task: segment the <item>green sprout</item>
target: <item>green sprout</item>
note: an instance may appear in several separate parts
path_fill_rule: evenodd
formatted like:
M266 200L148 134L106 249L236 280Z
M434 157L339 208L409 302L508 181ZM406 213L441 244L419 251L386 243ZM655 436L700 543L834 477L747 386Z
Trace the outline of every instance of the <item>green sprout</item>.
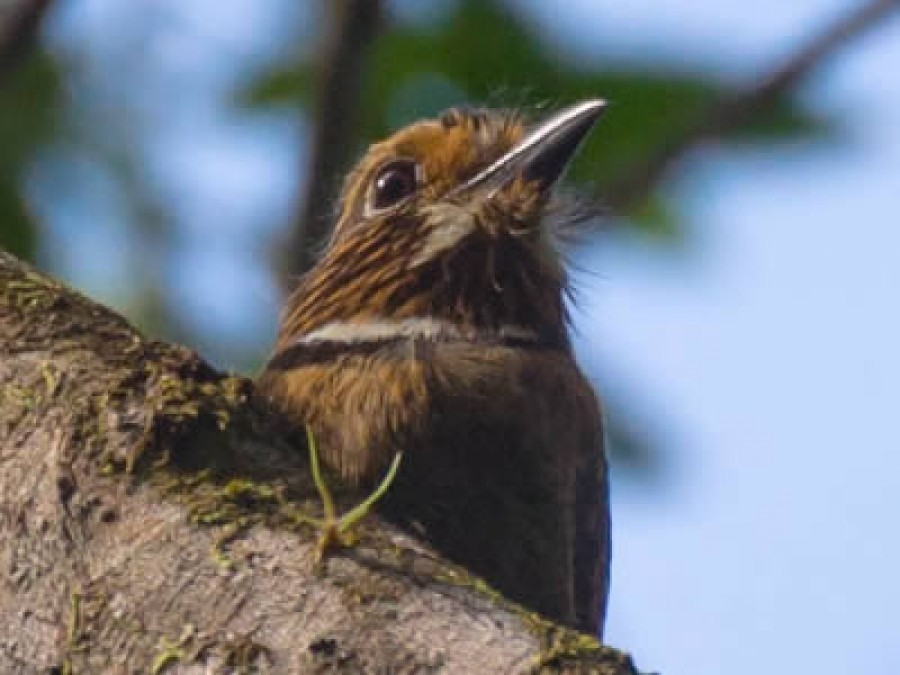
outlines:
M373 492L368 497L342 516L336 516L334 501L323 477L319 462L318 450L312 430L307 424L306 432L311 472L313 480L322 503L324 513L322 519L299 514L298 519L315 527L321 532L316 548L315 563L319 564L327 554L336 549L351 547L356 541L351 531L366 518L378 500L382 498L395 478L403 455L402 450L396 453L384 477Z

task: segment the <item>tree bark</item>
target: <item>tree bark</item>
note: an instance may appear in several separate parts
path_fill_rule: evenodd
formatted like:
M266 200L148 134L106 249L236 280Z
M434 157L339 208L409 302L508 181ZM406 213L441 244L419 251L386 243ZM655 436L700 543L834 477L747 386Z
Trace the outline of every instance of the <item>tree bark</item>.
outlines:
M322 509L310 479L305 442L267 404L248 379L218 373L189 349L142 338L124 319L0 251L0 673L200 673L219 672L474 673L571 672L622 675L636 673L627 655L537 617L501 598L479 580L439 558L423 544L372 517L361 525L358 545L313 564L317 532L299 519ZM359 496L338 488L339 509L355 502Z

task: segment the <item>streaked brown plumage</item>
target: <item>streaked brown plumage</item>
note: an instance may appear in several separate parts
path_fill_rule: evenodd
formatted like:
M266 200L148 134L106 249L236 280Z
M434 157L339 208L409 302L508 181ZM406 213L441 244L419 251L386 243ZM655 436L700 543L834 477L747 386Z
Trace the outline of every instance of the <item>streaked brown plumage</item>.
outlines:
M511 598L558 621L595 633L601 633L608 589L609 547L608 492L600 413L595 395L575 363L567 334L565 305L566 273L552 242L551 195L554 183L603 108L601 102L591 101L567 109L533 129L515 112L488 110L451 110L436 120L419 121L372 147L346 180L332 238L318 264L305 276L286 304L274 353L259 383L296 422L310 424L326 463L351 482L374 483L397 450L406 453L400 471L379 508L387 517L424 535L442 553L473 570Z

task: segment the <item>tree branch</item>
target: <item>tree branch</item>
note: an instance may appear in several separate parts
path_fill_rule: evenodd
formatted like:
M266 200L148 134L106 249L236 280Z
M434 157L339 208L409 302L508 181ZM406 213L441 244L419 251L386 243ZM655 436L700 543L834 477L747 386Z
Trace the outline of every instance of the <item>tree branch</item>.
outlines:
M14 2L4 3L4 7L0 11L0 80L17 65L22 58L28 53L35 40L41 22L51 4L51 0L18 0Z
M313 567L316 533L298 517L319 512L302 442L244 379L218 374L189 349L143 339L123 318L44 277L11 256L0 252L0 569L0 673L84 672L162 673L243 672L284 673L337 672L566 672L635 675L630 658L583 635L552 625L515 606L405 534L373 518L363 524L359 545L329 559L319 573ZM359 496L338 490L341 509Z
M875 0L859 6L856 10L836 21L771 72L767 72L742 90L717 102L674 137L635 163L602 189L604 203L615 212L625 213L641 204L656 188L673 164L701 142L734 131L793 89L826 61L867 31L873 28L900 8L900 0Z
M284 278L305 272L314 261L314 245L324 240L331 228L330 207L336 182L351 161L355 136L347 130L356 129L360 110L361 87L366 58L381 25L382 0L335 0L323 3L327 16L318 69L318 89L311 117L313 124L312 140L305 189L299 218L291 234L285 257L281 262Z

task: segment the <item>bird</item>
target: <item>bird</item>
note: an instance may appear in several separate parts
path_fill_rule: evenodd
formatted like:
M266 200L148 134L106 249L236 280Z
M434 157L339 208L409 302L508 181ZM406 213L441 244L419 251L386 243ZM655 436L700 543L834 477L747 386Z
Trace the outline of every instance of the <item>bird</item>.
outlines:
M426 540L438 553L476 574L501 593L527 609L564 625L602 638L609 586L610 528L608 479L600 401L576 362L569 333L567 301L571 286L556 234L572 212L557 184L606 105L594 98L572 105L534 123L519 110L461 106L411 124L371 146L347 175L335 207L333 228L317 262L302 276L284 304L274 350L258 380L259 387L290 420L307 428L325 465L348 484L371 487L391 464L392 485L379 487L378 514Z

